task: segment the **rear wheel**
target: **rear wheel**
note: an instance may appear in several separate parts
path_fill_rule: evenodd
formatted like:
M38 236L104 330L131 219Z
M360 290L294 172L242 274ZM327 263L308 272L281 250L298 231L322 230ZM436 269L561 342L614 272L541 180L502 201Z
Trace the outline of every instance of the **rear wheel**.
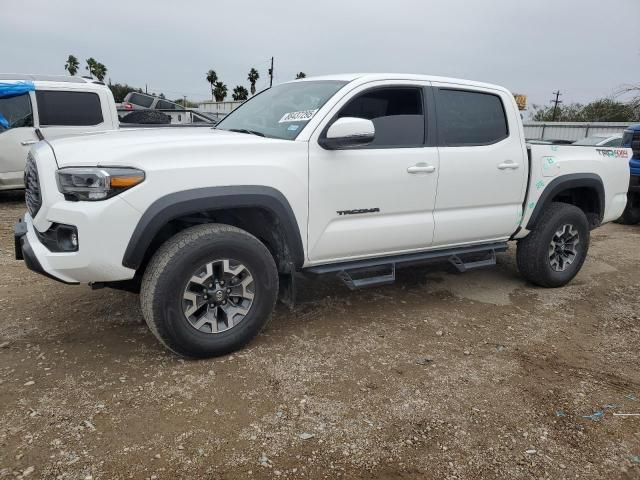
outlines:
M569 204L554 202L549 206L528 236L518 242L517 253L517 262L519 271L529 281L537 285L545 287L557 287L565 285L574 278L581 268L585 260L589 245L590 235L588 220L584 212L577 207Z
M226 354L240 348L260 332L269 320L276 300L278 288L278 275L274 260L267 248L256 238L243 230L228 225L210 224L190 228L181 232L169 240L157 251L147 268L142 282L141 299L143 315L152 332L169 349L183 356L196 357L208 357Z

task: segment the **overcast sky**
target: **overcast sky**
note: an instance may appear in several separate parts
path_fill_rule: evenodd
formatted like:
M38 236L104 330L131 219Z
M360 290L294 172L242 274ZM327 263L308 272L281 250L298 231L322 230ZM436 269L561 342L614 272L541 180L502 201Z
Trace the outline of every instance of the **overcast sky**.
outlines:
M82 62L91 56L108 66L108 80L164 93L168 98L188 97L193 100L211 98L204 74L212 68L231 90L239 83L248 87L247 72L253 66L261 73L258 90L268 85L267 70L270 57L275 56L275 83L293 79L299 70L309 75L351 72L409 72L458 77L495 83L529 96L529 103L548 103L555 89L560 89L565 102L589 100L610 95L623 83L640 82L640 0L524 0L321 0L220 2L213 0L148 0L88 2L69 0L30 0L27 8L12 0L0 0L0 72L63 74L67 54L75 54Z

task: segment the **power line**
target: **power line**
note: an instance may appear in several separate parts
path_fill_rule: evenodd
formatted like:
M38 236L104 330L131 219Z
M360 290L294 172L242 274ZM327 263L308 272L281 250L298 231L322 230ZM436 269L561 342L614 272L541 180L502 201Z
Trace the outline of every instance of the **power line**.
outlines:
M555 95L555 100L553 99L549 102L554 103L554 106L552 116L552 121L555 121L558 107L559 104L564 103L558 98L561 96L561 92L558 90L552 93Z
M274 69L274 58L272 55L271 60L271 66L268 70L268 72L270 80L269 85L271 89L273 83Z

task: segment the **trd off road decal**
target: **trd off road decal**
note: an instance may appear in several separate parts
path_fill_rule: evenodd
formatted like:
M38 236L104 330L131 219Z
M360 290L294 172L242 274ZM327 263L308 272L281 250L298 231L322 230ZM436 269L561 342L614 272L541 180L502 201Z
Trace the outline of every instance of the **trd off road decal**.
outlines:
M596 150L600 156L606 157L617 158L628 158L628 151L625 149L607 149L597 148Z
M357 209L349 210L337 211L338 215L342 216L343 215L349 215L360 214L371 213L380 212L380 208L371 208L367 209Z
M279 121L278 123L295 122L301 122L308 121L314 116L318 109L314 109L312 110L308 110L300 111L285 113Z

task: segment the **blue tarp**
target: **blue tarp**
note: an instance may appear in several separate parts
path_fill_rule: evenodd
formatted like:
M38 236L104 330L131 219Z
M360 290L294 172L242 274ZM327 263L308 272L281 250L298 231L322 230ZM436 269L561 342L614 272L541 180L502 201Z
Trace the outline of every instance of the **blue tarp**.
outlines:
M21 95L35 90L35 85L30 81L14 81L8 82L4 81L0 81L0 98L9 98Z

